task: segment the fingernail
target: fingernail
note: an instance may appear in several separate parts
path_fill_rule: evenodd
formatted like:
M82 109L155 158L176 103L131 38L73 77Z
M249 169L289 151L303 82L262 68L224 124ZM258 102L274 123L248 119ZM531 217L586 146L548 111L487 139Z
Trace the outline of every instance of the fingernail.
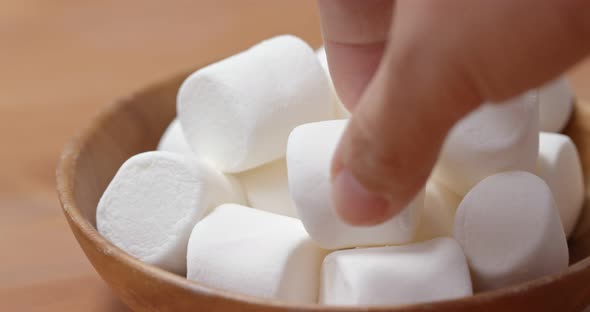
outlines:
M334 208L341 219L348 224L360 226L367 226L379 224L386 220L393 215L391 208L390 201L385 196L368 191L348 170L344 168L337 173L333 180L332 196Z

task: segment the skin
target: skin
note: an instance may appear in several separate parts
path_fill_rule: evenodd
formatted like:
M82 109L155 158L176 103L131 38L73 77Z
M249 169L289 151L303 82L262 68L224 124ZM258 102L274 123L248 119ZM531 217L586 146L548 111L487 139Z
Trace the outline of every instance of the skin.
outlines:
M339 145L332 163L333 202L340 217L349 224L365 226L382 223L399 212L425 184L448 132L457 121L486 101L503 101L542 84L561 74L581 60L590 52L590 2L586 0L502 0L496 1L474 0L366 0L318 0L322 29L330 69L338 95L353 115Z

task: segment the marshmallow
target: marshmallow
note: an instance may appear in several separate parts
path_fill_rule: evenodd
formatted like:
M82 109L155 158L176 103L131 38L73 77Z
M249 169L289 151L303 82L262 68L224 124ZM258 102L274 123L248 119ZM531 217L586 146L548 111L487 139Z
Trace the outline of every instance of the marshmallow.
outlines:
M411 241L413 237L418 220L419 212L423 205L423 192L419 193L415 199L397 215L389 220L377 226L363 227L350 226L340 219L332 206L330 172L331 160L337 144L347 124L347 120L332 120L301 125L294 129L289 138L287 149L287 162L289 186L298 214L310 236L322 247L328 249L335 249L362 246L399 244Z
M297 125L308 122L330 119L334 117L329 83L313 50L303 41L295 37L284 35L267 40L243 52L203 68L189 76L183 83L178 92L177 105L178 116L188 142L199 158L206 161L222 171L234 173L244 171L284 157L288 134Z
M317 51L316 49L316 54L319 60L321 65L325 72L329 82L331 88L332 100L334 106L336 118L341 119L346 119L350 117L350 113L341 101L338 96L332 80L328 65L327 57L324 46L321 46Z
M284 158L273 162L244 172L237 175L238 178L245 190L249 205L253 208L293 217L297 217L297 213L289 192L286 162Z
M502 103L484 105L460 121L450 132L443 147L437 164L433 172L433 178L444 184L452 191L461 196L465 195L473 186L486 177L495 173L513 170L534 171L538 150L538 108L536 92L530 92Z
M321 265L326 252L317 246L309 237L299 220L292 218L233 204L226 204L218 207L194 227L189 240L187 260L187 278L205 285L238 293L266 298L272 298L294 303L317 303Z
M547 133L541 132L539 142L539 156L537 164L538 175L548 184L552 191L555 201L566 236L569 236L573 231L579 216L581 212L584 200L584 183L580 159L578 155L576 147L569 137L564 135L552 133Z
M161 138L158 145L157 150L161 151L165 151L183 154L192 154L192 150L186 141L180 124L178 119L174 119L167 128Z
M96 214L97 229L108 240L131 255L145 262L175 273L184 274L186 267L186 248L190 232L195 224L214 207L225 202L244 202L240 187L236 181L198 162L193 158L169 152L154 151L136 155L128 159L120 168L106 189L98 204Z
M449 190L441 184L433 180L429 180L426 185L425 192L424 207L421 213L414 241L424 241L439 237L452 237L455 212L461 200L459 196Z
M439 238L430 241L400 246L364 248L336 251L330 254L325 258L322 268L322 282L320 296L320 303L335 305L400 305L445 300L468 296L473 294L468 266L462 251L456 241L450 238Z
M574 100L574 95L568 82L565 77L560 77L546 84L539 89L539 108L540 130L548 132L559 132L564 128L568 121L573 110Z
M470 267L475 289L480 291L491 290L516 284L547 275L557 273L568 267L568 248L566 239L550 189L542 179L527 172L512 171L493 175L480 182L464 197L456 213L454 236L462 246Z

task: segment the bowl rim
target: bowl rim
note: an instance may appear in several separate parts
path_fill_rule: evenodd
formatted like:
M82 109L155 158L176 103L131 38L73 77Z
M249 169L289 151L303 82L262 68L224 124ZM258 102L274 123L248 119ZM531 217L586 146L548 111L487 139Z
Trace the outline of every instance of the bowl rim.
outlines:
M101 235L82 214L76 203L74 186L77 162L82 150L86 147L96 132L104 126L111 117L150 91L167 85L170 81L188 76L190 72L185 71L154 82L132 93L128 96L113 101L99 109L95 115L91 117L90 124L86 126L68 142L61 154L56 169L57 194L64 214L72 231L76 228L81 235L104 253L110 255L123 264L145 274L153 276L159 280L204 296L211 296L221 299L256 305L260 307L270 307L288 309L296 309L300 311L350 312L357 311L386 311L390 312L422 308L430 310L435 307L453 307L466 304L481 304L505 297L516 296L523 292L543 287L567 278L579 272L590 270L590 256L578 261L560 273L545 276L512 286L474 294L470 296L446 300L412 304L387 306L383 305L367 306L349 306L325 305L317 303L309 304L290 303L275 299L264 298L232 292L208 286L188 279L143 262L127 253L113 244ZM202 68L210 63L195 67ZM82 244L77 236L78 245ZM91 263L94 268L94 263L88 259Z

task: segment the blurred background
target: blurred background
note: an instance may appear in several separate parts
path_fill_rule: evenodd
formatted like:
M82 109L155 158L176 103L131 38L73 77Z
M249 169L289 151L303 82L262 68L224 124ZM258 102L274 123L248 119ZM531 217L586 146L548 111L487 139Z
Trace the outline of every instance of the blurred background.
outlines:
M86 126L99 109L116 99L148 85L201 64L228 56L272 35L290 33L302 37L316 48L322 43L315 0L178 0L174 1L136 0L0 0L0 162L0 311L126 311L125 307L117 300L87 261L65 222L56 196L54 171L60 152L68 141ZM569 73L578 97L590 99L590 62L585 62Z

